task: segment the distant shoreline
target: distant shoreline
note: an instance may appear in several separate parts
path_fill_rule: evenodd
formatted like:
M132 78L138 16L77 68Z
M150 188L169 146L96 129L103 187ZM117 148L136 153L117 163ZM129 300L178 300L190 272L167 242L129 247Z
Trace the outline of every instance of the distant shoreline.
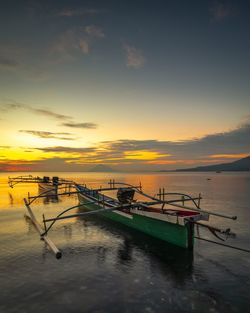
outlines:
M190 173L217 173L218 171L212 170L189 170L185 169L183 170L162 170L146 171L140 170L142 171L120 171L104 172L84 171L61 171L53 170L55 171L47 170L43 170L19 171L0 171L0 173L27 173L27 175L30 173L82 173L101 173L110 174L125 173L123 174L130 173ZM250 168L245 170L222 170L218 172L222 173L237 172L250 172Z

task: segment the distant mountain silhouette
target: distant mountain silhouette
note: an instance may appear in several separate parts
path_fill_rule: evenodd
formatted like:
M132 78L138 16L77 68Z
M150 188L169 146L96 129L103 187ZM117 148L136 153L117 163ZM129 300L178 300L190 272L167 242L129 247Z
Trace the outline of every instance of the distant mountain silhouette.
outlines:
M178 171L190 171L194 172L211 171L250 171L250 156L238 160L230 163L217 164L215 165L204 166L194 167L196 168L181 169L175 170Z
M114 172L114 171L111 167L101 164L99 164L97 165L88 171L91 172Z

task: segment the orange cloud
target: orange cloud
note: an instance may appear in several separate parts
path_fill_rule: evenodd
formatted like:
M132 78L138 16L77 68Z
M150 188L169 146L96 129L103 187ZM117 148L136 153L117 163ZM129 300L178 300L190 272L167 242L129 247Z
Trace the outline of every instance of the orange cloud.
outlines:
M158 152L154 151L126 151L125 150L124 155L126 159L137 160L151 160L158 159L162 157L166 157L171 155L169 154L162 154Z
M216 154L208 156L211 158L217 158L232 159L238 159L246 157L250 155L250 151L249 153L233 154Z

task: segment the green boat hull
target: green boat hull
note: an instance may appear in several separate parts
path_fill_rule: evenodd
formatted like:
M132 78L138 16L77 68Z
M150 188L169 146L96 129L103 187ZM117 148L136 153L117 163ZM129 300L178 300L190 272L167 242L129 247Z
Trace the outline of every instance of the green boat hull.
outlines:
M183 248L192 249L194 241L194 228L192 223L188 223L184 225L175 224L141 215L133 214L131 219L129 218L111 211L110 212L100 213L98 214L105 218L122 224L132 228L143 232L151 236ZM102 208L96 204L86 204L85 208L88 210L95 210ZM83 195L79 194L78 196L81 204L91 201L90 199L84 197Z

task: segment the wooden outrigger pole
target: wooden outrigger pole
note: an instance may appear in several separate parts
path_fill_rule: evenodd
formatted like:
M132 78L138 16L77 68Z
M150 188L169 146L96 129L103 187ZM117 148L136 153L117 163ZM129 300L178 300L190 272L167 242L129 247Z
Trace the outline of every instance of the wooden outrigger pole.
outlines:
M24 202L29 213L29 216L28 216L32 222L35 228L39 234L42 240L44 240L51 250L55 255L57 259L60 259L62 255L61 251L57 248L53 242L47 235L43 235L44 232L41 226L37 220L26 198L24 198Z

